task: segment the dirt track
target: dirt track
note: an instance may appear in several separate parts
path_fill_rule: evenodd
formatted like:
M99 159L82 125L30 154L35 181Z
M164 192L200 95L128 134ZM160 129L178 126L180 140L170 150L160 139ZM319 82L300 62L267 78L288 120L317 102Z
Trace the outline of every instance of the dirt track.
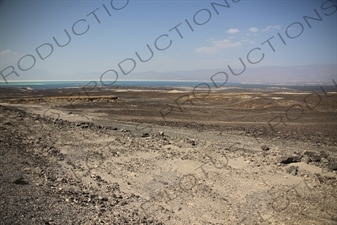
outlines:
M337 162L337 94L327 98L322 92L319 97L306 92L271 90L229 90L221 92L212 92L207 96L172 90L155 91L151 90L131 91L121 91L92 93L92 97L77 99L64 98L70 92L13 92L2 98L0 110L1 144L1 224L208 224L337 224L337 187L335 166Z

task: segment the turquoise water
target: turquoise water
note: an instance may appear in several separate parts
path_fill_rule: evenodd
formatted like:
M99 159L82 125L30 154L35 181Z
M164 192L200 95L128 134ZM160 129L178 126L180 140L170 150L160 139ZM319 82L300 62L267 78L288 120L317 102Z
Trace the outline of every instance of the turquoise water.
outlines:
M134 80L130 81L118 81L107 87L134 87L163 88L173 88L186 87L193 88L197 87L198 89L207 88L214 90L217 90L212 82L196 81L166 81L144 80L138 81ZM97 86L103 86L100 81L34 81L28 82L10 82L8 83L0 82L0 88L25 88L25 89L29 87L35 90L57 89L72 88L80 88L84 86L92 87ZM287 88L304 91L321 91L321 86L289 86L279 85L257 84L226 83L223 87L257 88L261 89L272 88L278 88L273 91L276 91L280 88ZM324 86L326 91L336 91L337 85L335 86ZM209 84L209 88L205 85L199 85L203 83ZM110 81L106 81L107 84ZM220 86L220 83L216 84Z
M0 83L0 88L27 88L29 87L36 90L47 89L72 88L77 88L85 86L103 86L100 81L37 81L39 82L33 81L35 82L16 82ZM202 83L206 83L211 86L213 85L212 82L190 81L155 81L118 81L114 83L111 87L117 86L126 87L153 87L151 88L158 87L194 87ZM201 88L207 86L203 85L199 87ZM105 83L109 83L107 80Z

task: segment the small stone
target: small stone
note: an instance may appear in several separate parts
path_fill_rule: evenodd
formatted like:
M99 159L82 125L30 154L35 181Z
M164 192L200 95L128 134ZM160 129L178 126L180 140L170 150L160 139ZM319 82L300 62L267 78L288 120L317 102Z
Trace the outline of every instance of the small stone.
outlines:
M298 175L297 174L297 170L293 170L290 174L294 176Z
M163 131L159 131L159 135L162 136L164 136L164 132Z
M268 151L270 148L268 146L264 145L260 147L262 148L261 149L264 151Z
M129 204L125 201L123 201L120 203L121 205L122 206Z
M309 156L312 161L315 162L319 162L321 160L320 156L316 155L312 155L314 156Z
M320 156L314 152L307 151L303 154L306 155L310 158L311 161L315 162L319 162L321 160L321 156Z
M321 158L321 163L325 164L329 163L329 160L325 158Z
M23 179L25 178L20 178L16 180L12 183L19 185L28 185L29 183L28 182Z
M296 176L298 171L298 167L296 166L291 166L287 168L286 171L288 173L293 174L291 175Z
M311 163L311 160L309 156L305 155L304 155L301 160L301 161L306 163L307 165L310 161Z
M150 136L149 133L143 133L141 137L149 137Z
M320 152L320 157L323 158L327 159L329 156L329 154L323 151Z
M331 170L337 170L337 162L332 162L328 164L328 168Z
M278 160L279 163L287 164L295 162L299 162L301 161L301 157L296 155L291 156L287 155L289 156L281 156Z
M196 141L192 139L190 143L194 146L196 145Z

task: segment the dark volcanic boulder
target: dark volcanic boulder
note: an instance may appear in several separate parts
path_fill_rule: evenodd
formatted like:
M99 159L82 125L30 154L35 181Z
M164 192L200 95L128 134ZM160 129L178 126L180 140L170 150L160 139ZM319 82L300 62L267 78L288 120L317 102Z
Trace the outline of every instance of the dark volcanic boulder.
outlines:
M332 170L337 170L337 162L332 162L328 164L328 168Z
M315 162L319 162L321 160L321 156L314 152L307 151L303 154L306 155L310 158L311 161Z
M297 155L284 155L286 156L281 156L278 160L279 163L287 164L296 162L300 162L301 161L301 157Z

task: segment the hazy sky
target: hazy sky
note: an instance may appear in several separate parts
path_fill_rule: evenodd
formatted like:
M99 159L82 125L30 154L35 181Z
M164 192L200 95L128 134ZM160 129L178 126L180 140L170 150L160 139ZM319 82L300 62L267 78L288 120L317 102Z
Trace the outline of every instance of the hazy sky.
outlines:
M1 35L0 42L1 62L0 69L3 75L11 73L13 67L24 81L37 69L42 70L58 75L63 75L81 72L98 72L103 73L108 70L120 71L119 65L127 72L134 68L127 76L132 76L134 72L156 71L160 72L185 70L225 68L229 65L234 68L242 67L239 58L249 67L301 65L314 64L331 64L337 62L337 1L318 1L254 0L228 1L228 7L224 7L226 1L162 0L78 1L74 0L50 1L12 1L1 1ZM302 16L321 17L321 21L310 19L305 20ZM141 62L135 53L136 51L145 62ZM153 58L148 48L147 44L153 50ZM65 31L65 28L71 38L70 43ZM63 47L59 47L53 38L57 40ZM263 53L265 57L258 63ZM7 79L15 76L13 72ZM251 53L247 60L247 55L252 49Z

